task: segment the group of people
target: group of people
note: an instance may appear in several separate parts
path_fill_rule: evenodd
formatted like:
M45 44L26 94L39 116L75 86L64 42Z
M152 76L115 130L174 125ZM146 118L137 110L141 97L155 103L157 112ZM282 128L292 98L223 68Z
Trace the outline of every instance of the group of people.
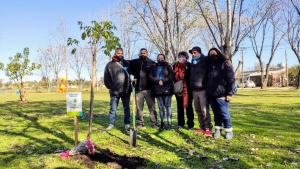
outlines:
M172 127L172 114L171 105L173 93L173 87L176 82L182 81L182 92L179 94L175 94L177 105L177 113L178 129L182 129L187 124L188 129L208 136L212 136L212 127L211 118L209 110L209 104L214 114L215 132L213 136L216 138L220 137L223 129L225 132L225 138L229 139L233 138L232 123L228 109L233 93L233 89L235 82L234 74L230 61L226 59L225 55L215 48L210 49L207 56L203 55L200 47L195 46L189 52L192 56L191 64L189 61L189 54L184 51L179 52L176 63L172 65L167 62L164 54L158 54L156 63L148 57L148 51L144 48L140 49L139 58L131 60L124 60L123 51L121 48L116 49L111 61L106 66L104 74L104 82L110 93L109 125L105 130L109 130L115 127L116 117L116 112L120 98L121 98L124 110L124 122L126 131L130 128L130 95L132 90L131 83L131 75L136 79L135 83L136 101L137 112L136 117L137 128L142 128L144 125L143 111L145 99L149 110L150 123L151 127L170 130ZM194 117L193 102L194 108L198 116L199 129L194 130ZM161 122L159 126L157 122L157 113L155 107L155 97L157 101ZM187 121L184 118L186 113Z

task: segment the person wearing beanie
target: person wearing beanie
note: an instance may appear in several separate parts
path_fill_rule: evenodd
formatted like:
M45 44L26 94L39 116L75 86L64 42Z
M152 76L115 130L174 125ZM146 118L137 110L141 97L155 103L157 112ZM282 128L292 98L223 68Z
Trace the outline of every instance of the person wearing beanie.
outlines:
M109 120L109 124L106 130L109 130L115 127L116 116L117 118L116 112L120 98L121 98L123 106L124 112L124 119L125 129L128 130L130 129L130 100L131 90L130 74L131 72L130 67L130 63L126 60L124 58L123 54L123 50L122 48L118 48L115 52L114 56L112 56L112 60L106 65L104 73L104 82L105 86L109 89L110 97L110 103Z

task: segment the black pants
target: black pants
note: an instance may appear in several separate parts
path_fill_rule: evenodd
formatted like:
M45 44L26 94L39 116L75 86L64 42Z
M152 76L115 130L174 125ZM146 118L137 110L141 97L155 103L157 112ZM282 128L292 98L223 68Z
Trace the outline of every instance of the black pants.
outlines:
M187 126L190 128L193 128L194 126L194 113L192 105L193 101L193 97L191 92L189 92L188 95L188 107L186 109L187 122ZM182 96L180 97L176 95L177 105L177 110L178 126L182 126L182 128L185 124L184 110L183 103L183 98Z

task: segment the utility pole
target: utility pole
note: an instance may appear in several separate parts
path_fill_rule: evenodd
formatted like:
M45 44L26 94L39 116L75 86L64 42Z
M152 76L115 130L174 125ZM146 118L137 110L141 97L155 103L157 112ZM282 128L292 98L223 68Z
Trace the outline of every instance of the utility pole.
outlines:
M65 46L64 47L64 52L66 67L66 82L67 80L66 85L66 90L64 91L68 92L68 84L69 86L68 82L69 78L68 80L68 60L67 51L65 50L67 50Z
M286 63L285 68L286 66L286 87L290 86L289 85L288 74L288 62L287 51L285 50Z
M244 47L241 47L242 51L242 90L244 87Z

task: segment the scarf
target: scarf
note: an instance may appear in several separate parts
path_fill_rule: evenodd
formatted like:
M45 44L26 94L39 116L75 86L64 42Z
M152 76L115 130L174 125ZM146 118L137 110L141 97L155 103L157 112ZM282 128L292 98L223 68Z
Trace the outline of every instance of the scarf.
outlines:
M183 77L182 79L184 73L186 69L187 63L189 62L181 63L177 62L174 66L175 82L180 81L178 80L182 80L183 82L183 107L186 108L188 107L188 93L186 81Z
M117 55L113 55L112 58L112 60L117 61L119 61L117 57L115 56Z

